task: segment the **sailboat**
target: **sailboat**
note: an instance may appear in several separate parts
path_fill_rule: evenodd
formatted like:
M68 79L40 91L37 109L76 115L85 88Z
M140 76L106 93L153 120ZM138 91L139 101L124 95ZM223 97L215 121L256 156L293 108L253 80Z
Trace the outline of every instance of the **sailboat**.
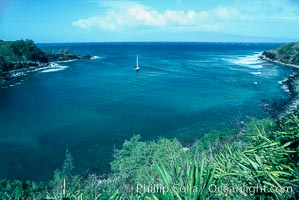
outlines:
M138 55L137 53L136 60L136 66L135 70L137 73L140 69L138 62Z

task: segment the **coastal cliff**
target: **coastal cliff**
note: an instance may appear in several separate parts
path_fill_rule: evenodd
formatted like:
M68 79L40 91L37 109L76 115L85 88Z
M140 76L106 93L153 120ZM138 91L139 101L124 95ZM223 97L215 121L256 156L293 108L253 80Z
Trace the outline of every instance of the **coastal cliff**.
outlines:
M73 60L86 59L90 59L93 57L89 55L83 56L74 54L68 50L62 50L58 53L49 52L45 52L39 48L34 44L33 40L25 39L27 40L7 41L0 40L0 86L4 87L15 83L19 81L19 76L25 75L26 73L34 71L45 68L51 68L51 62L60 62Z
M279 47L275 49L263 52L261 56L260 55L260 59L266 60L270 62L272 62L276 64L284 65L292 67L296 67L299 68L299 42L292 42Z
M296 69L299 69L299 42L293 42L281 46L275 49L263 52L261 56L259 58L263 60L265 60L271 63L290 67L294 68L294 72L286 79L282 81L281 82L283 86L289 94L289 98L287 103L281 108L279 113L277 117L280 119L287 115L288 114L292 113L298 108L299 104L299 71Z

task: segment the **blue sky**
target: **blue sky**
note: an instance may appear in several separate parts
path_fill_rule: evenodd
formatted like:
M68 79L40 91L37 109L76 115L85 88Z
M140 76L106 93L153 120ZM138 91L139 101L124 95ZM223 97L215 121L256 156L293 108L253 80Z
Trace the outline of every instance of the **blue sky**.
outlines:
M11 40L30 38L37 42L85 42L118 41L195 41L238 42L286 42L299 40L299 0L274 0L270 1L256 0L145 0L134 1L110 0L72 0L68 1L58 0L0 0L0 39Z

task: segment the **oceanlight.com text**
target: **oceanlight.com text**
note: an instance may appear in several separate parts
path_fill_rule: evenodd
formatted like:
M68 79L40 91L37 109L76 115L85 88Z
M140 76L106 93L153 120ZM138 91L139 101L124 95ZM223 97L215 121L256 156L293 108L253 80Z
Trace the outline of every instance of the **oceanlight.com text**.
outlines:
M211 193L231 193L229 194L238 193L254 194L269 193L280 193L289 194L294 193L295 189L291 186L278 187L274 186L268 186L262 185L264 186L254 185L247 185L245 184L233 186L228 186L224 185L218 186L214 184L212 184L208 186L208 191ZM169 192L174 191L181 193L196 193L200 192L204 189L202 188L197 186L193 186L187 185L183 186L175 184L170 186L165 186L161 184L151 184L147 185L143 184L137 184L134 190L138 193L162 193L164 194Z
M225 186L227 185L218 186L214 184L211 184L208 189L209 192L214 193L244 193L249 194L268 193L284 193L289 194L294 192L294 190L292 186L287 186L281 187L273 186L269 187L265 185L261 186L257 185L245 185L247 184L232 186Z

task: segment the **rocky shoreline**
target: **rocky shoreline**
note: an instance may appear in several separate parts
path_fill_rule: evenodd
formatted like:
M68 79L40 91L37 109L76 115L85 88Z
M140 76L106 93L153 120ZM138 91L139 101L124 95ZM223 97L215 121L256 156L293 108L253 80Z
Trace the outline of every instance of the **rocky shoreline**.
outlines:
M70 50L66 49L62 50L58 53L46 52L36 46L33 40L27 39L26 40L6 41L0 40L0 88L5 87L12 86L19 83L22 81L22 77L30 73L35 71L39 71L45 69L49 69L49 70L57 68L59 62L67 62L74 61L82 59L92 59L96 57L88 55L79 55L73 54Z
M282 81L283 86L285 86L285 89L288 91L289 95L287 103L283 106L282 110L277 117L280 119L289 114L292 113L298 108L299 104L299 70L294 72L287 78L288 79Z
M281 61L270 58L266 56L267 54L267 52L263 52L261 56L259 56L259 59L264 60L271 63L279 65L284 66L295 68L298 68L299 70L299 65L290 63L285 63Z
M0 75L0 88L4 88L18 84L23 80L22 77L29 74L30 73L47 69L51 69L52 68L57 64L54 63L65 62L70 62L83 59L93 59L93 56L87 55L84 56L72 54L66 54L58 53L54 54L47 54L47 56L49 60L49 62L35 62L31 61L19 62L13 62L8 64L12 65L15 69L3 72Z
M271 105L271 109L277 111L276 115L275 113L275 118L280 119L289 114L294 112L299 106L299 66L297 62L299 54L291 55L290 56L288 52L291 44L292 47L293 45L298 43L292 43L285 45L273 50L263 52L259 59L264 60L270 63L283 66L290 67L294 69L294 72L285 79L286 80L281 81L282 86L287 93L288 91L288 98L286 102L282 101L273 103L273 105ZM299 51L296 47L295 51ZM294 51L294 47L293 50Z
M73 61L83 59L91 59L94 57L90 55L83 55L85 56L80 55L76 55L69 52L63 53L47 53L46 55L50 62L60 62Z

